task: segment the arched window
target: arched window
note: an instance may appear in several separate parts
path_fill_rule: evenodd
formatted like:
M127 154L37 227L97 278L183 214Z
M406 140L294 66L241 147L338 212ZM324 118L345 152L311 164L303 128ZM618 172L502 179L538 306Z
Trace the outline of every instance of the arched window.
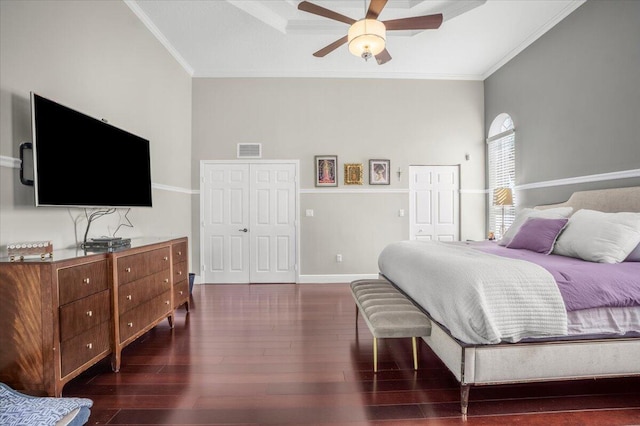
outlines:
M490 200L489 213L489 225L490 231L494 232L497 239L501 238L505 231L513 222L515 215L516 196L514 192L515 180L515 129L511 117L505 113L500 113L493 121L490 127L487 142L488 179Z

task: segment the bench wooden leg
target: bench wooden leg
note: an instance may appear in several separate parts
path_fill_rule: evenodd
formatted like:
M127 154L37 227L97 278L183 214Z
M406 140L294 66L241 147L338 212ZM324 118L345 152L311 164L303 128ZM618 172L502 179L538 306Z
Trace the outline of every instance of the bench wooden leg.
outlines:
M373 349L374 367L374 372L377 372L377 362L378 358L377 347L377 339L375 336L373 339Z
M413 358L414 364L414 370L418 370L417 348L416 338L415 335L412 339Z

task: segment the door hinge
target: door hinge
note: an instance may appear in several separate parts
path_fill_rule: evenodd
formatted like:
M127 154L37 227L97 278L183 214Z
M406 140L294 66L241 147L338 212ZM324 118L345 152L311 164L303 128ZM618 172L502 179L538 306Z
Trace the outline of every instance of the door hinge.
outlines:
M202 264L204 265L201 265L201 267L202 271L206 271L206 265Z

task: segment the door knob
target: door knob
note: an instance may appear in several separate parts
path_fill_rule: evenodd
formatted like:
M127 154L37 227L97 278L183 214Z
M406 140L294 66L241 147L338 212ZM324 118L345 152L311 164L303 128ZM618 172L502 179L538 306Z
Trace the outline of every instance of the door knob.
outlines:
M247 233L245 232L248 232L248 229L246 228L242 228L244 229L239 229L239 231Z

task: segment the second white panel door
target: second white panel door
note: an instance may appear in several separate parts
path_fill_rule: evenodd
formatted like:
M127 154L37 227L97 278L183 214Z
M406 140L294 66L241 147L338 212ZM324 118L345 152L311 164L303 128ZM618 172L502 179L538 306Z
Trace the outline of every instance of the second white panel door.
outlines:
M459 241L459 166L410 166L410 240Z

